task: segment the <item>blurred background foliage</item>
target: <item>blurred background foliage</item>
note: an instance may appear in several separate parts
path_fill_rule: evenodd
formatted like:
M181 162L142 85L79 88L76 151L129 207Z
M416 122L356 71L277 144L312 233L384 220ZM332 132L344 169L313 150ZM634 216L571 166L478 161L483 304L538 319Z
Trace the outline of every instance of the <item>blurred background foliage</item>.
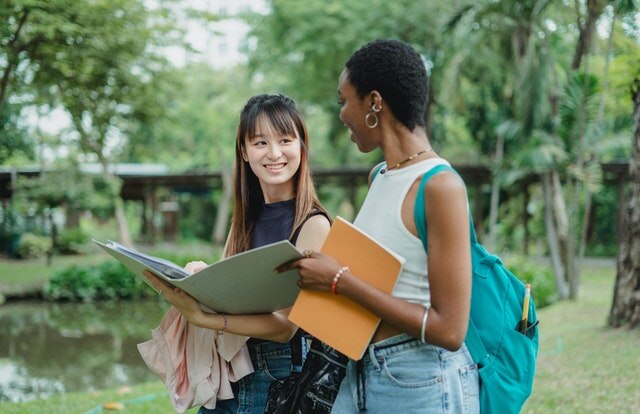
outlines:
M397 38L412 44L423 56L431 78L429 103L425 117L428 133L439 153L458 165L483 165L492 168L493 180L480 187L486 240L496 251L536 257L553 255L549 219L572 257L615 254L617 240L614 232L619 191L604 181L599 163L629 160L632 108L628 87L640 72L640 22L636 0L578 0L574 2L542 0L455 0L448 2L396 0L305 1L285 0L239 2L245 6L216 6L217 2L143 1L0 0L0 168L37 167L47 173L15 182L15 196L0 207L0 246L7 255L26 257L84 252L89 238L117 238L142 244L146 227L142 204L120 198L121 184L110 166L125 163L162 164L173 174L219 171L223 177L221 188L202 192L178 189L158 193L159 199L179 204L178 243L221 243L228 221L228 198L223 187L232 167L236 124L241 107L253 93L282 92L295 99L303 111L312 136L312 169L368 168L381 159L381 153L359 154L337 116L336 85L346 58L361 45L376 38ZM223 22L239 22L247 27L240 49L243 58L223 65L224 51L198 51L187 38L189 26L199 25L199 42L213 45ZM332 214L353 218L367 190L364 184L353 190L331 182L318 187L320 195ZM556 285L571 284L571 263L563 259L568 276L556 275ZM90 176L81 170L85 163L99 164L99 173ZM545 194L562 201L553 205L554 220L546 212L552 208ZM533 173L537 177L523 194L522 185ZM170 51L181 50L185 57L177 64ZM154 215L149 222L161 226L163 217ZM53 130L44 126L53 119L58 127Z

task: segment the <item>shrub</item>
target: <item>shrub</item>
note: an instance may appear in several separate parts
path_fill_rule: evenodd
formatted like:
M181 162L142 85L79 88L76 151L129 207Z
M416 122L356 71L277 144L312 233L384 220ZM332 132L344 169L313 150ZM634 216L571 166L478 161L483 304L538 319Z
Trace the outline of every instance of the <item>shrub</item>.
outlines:
M54 273L49 282L44 289L44 296L51 300L89 301L105 299L136 298L151 295L151 289L128 270L119 262L110 260L95 266L72 266Z
M17 253L20 258L26 259L42 257L50 249L51 243L50 239L48 237L40 236L30 233L23 233L20 239L18 246Z
M43 291L44 296L51 300L90 301L108 299L127 299L158 295L140 279L133 274L119 261L112 259L96 265L72 266L61 270L53 274L49 282L45 287ZM154 252L153 255L167 259L181 266L185 265L188 261L203 260L202 256L194 253L183 254L176 252ZM207 262L211 260L205 258Z
M136 298L144 296L150 292L150 288L132 273L120 262L114 260L110 260L100 264L95 268L100 277L99 299L124 298Z
M89 236L79 228L75 228L71 229L66 229L61 231L57 240L57 246L60 253L72 255L75 254L79 254L83 252L83 248L89 240Z
M54 273L44 289L44 296L50 299L63 299L75 301L80 300L89 301L96 298L98 289L99 277L93 266L82 266L74 265Z
M531 295L535 302L537 308L541 308L549 305L556 301L557 297L553 272L550 266L542 264L527 257L518 255L510 255L505 261L506 266L524 283L529 283L531 286Z
M0 251L8 254L11 256L17 256L20 237L24 230L17 215L13 209L4 209L0 207Z

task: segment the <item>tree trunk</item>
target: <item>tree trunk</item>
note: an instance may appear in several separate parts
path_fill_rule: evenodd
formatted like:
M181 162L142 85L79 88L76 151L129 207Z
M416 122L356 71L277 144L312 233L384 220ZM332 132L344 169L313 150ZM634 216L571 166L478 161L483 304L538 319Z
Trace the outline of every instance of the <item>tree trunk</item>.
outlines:
M547 172L542 177L542 182L545 205L545 222L547 238L548 239L550 255L556 283L556 287L559 299L565 299L569 296L569 291L565 276L565 269L562 258L561 250L558 239L556 220L554 216L553 189L552 190L553 183L552 172Z
M222 179L222 195L219 201L215 223L212 236L212 241L214 246L220 246L224 244L226 237L228 223L229 213L231 206L233 190L233 174L230 168L223 165L221 169Z
M113 202L114 202L115 217L117 225L119 237L119 242L126 247L133 247L133 242L129 230L124 209L124 201L120 194L121 185L118 185L118 188L113 196L114 198ZM105 180L110 183L119 180L118 178L109 171L109 161L104 157L100 157L100 162L103 170L102 172Z
M489 230L489 234L487 242L487 246L490 251L495 251L497 242L497 231L498 211L499 205L500 185L499 181L504 150L504 135L500 133L496 146L494 161L494 165L495 167L493 173L491 190L490 213Z
M129 230L124 209L124 202L119 194L114 197L115 212L115 216L117 224L119 235L120 243L127 247L133 247L133 242Z
M74 229L79 228L80 224L80 215L81 213L79 209L73 206L66 205L65 208L65 218L64 229Z
M587 15L584 25L580 24L580 19L578 15L578 24L580 32L578 41L571 66L573 70L579 69L583 58L589 51L591 47L597 23L605 7L605 2L602 0L587 0Z
M593 201L593 196L588 188L587 190L585 203L584 210L584 216L583 220L582 233L579 240L578 252L578 256L579 270L581 270L586 248L587 240L588 242L589 231L591 227L591 222Z
M424 117L425 125L425 130L430 138L431 137L434 136L432 129L433 121L433 113L435 109L436 103L436 98L434 88L434 80L432 77L429 83L427 104L426 104Z
M575 251L573 243L573 238L570 233L569 218L567 211L567 205L563 193L563 189L560 177L557 171L552 171L550 175L550 183L552 202L552 210L555 227L555 234L560 255L560 259L563 265L565 286L569 288L568 297L572 299L577 299L577 287L575 273Z
M618 249L617 266L617 273L612 306L609 318L609 324L614 327L627 326L631 328L640 328L640 77L636 77L632 90L632 95L634 103L632 156L629 165L629 199L626 206L625 222L623 237Z
M5 56L6 61L6 66L3 72L2 78L0 78L0 107L2 107L8 91L10 78L15 67L20 63L10 57L14 53L16 57L18 53L22 51L22 48L19 44L20 37L22 29L25 27L27 20L30 16L30 9L26 9L22 13L18 22L15 32L8 37L11 40L4 46L4 50L9 51Z
M567 277L570 289L570 299L577 299L580 283L580 266L582 258L579 253L585 251L582 242L584 233L586 235L587 222L590 206L591 196L588 183L582 181L574 178L568 180L567 188L569 189L568 204L570 211L568 218L568 228L572 229L567 239L566 263ZM577 154L576 167L578 171L584 171L585 167L585 156L584 152L587 126L586 113L586 89L579 108L577 134ZM584 191L585 195L585 218L581 222L580 218L581 196Z
M4 102L6 94L8 89L10 76L12 72L13 68L11 62L9 62L3 72L3 74L1 78L0 79L0 106L2 106Z

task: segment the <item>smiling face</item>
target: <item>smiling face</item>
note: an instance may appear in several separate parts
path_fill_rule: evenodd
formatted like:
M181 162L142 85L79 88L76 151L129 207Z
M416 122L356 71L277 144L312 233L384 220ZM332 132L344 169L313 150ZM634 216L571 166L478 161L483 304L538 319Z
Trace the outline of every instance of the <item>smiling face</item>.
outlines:
M294 178L300 166L301 160L301 141L296 131L295 136L285 135L279 132L273 127L265 116L260 116L256 124L255 133L251 136L245 137L243 155L243 160L248 163L252 171L258 179L261 188L266 202L282 201L295 197L295 182Z
M357 145L359 150L366 153L372 151L379 146L372 141L372 134L375 134L375 129L368 128L365 123L365 117L370 111L371 104L369 99L359 97L355 88L349 81L348 70L344 69L339 79L338 90L338 97L340 108L339 116L341 120L350 131L352 141Z

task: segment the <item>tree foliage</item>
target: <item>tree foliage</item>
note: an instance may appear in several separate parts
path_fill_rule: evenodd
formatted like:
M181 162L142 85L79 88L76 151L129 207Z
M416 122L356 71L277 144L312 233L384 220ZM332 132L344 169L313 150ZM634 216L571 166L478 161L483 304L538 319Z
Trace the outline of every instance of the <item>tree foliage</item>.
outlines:
M337 113L337 108L331 104L335 90L326 86L335 83L346 59L355 48L375 38L390 37L407 41L423 53L431 73L430 104L427 115L430 137L444 156L448 154L447 143L468 144L464 150L451 151L467 157L453 162L485 160L493 163L497 182L493 191L534 174L542 174L541 185L547 186L547 224L550 246L557 245L556 252L560 285L569 282L572 298L577 294L577 279L574 262L583 246L592 195L601 181L600 161L616 154L628 154L629 146L618 138L629 124L631 112L628 105L615 111L605 122L598 117L602 93L608 83L608 102L622 103L627 97L617 85L628 85L632 78L625 70L638 64L633 59L640 50L635 20L625 18L637 12L637 4L631 1L582 0L571 3L525 0L520 1L500 0L461 1L441 6L432 2L402 2L391 4L380 1L324 2L300 3L284 0L272 0L270 13L252 17L255 47L250 50L254 70L275 75L282 83L329 112ZM625 31L617 44L604 55L599 48L602 42L596 24L614 23L622 18L625 25L613 34ZM340 123L335 116L328 134L329 141L338 142ZM611 77L602 63L611 59ZM339 151L348 155L344 139ZM279 75L286 66L286 77ZM492 209L498 209L492 198Z
M410 43L424 54L431 67L441 60L441 38L440 31L448 5L436 2L403 0L391 2L380 0L367 1L357 0L346 2L337 1L298 2L294 0L275 0L270 2L270 11L267 15L257 14L247 17L252 28L251 36L256 39L255 46L250 49L250 66L252 70L273 78L279 82L284 92L306 104L312 103L330 115L327 136L331 146L336 149L333 159L341 163L354 159L355 150L345 137L345 131L337 115L337 80L347 58L362 44L377 38L394 37Z
M0 135L2 139L0 142L0 166L6 163L10 160L14 160L17 158L24 158L29 159L33 157L34 153L34 142L28 138L26 130L19 125L20 111L20 106L6 103L0 106Z

